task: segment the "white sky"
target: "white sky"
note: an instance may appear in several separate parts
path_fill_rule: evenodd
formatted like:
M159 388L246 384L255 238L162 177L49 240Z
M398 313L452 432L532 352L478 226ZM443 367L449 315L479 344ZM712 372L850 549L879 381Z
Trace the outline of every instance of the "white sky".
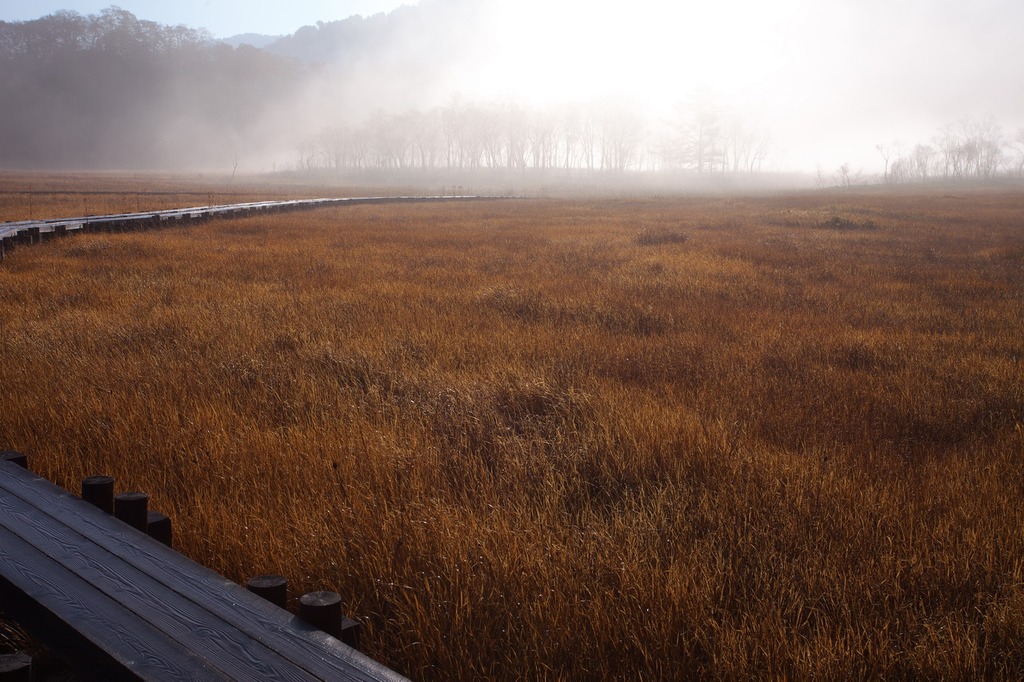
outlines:
M458 69L458 88L468 97L515 97L535 103L620 96L642 101L649 111L663 111L704 85L732 107L748 112L772 132L780 165L811 170L817 163L830 171L846 160L870 173L882 164L874 145L927 142L940 126L966 116L995 115L1010 134L1024 124L1024 0L633 0L613 3L600 0L468 0L487 8L484 32L473 41L486 52ZM122 0L116 3L142 19L207 28L218 38L243 33L288 34L305 25L389 11L415 0ZM93 15L112 3L105 0L0 0L0 20L34 19L62 8Z
M222 38L244 33L258 33L270 35L291 34L304 25L340 20L356 14L367 16L381 12L388 12L404 4L414 4L415 0L292 0L0 0L0 20L21 21L39 18L62 9L73 10L85 15L97 14L105 8L115 5L132 13L140 18L170 25L182 24L195 28L206 28L216 37Z

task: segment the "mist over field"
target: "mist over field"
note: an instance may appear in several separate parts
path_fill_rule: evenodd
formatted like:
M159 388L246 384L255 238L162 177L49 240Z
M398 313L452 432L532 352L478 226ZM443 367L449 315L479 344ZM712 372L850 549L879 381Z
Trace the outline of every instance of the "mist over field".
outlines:
M804 173L806 182L824 186L867 182L1020 175L1024 160L1024 92L1019 87L1024 49L1017 37L1024 22L1024 6L1005 0L970 3L866 2L788 0L767 4L747 0L677 5L641 0L620 8L579 1L424 0L384 13L327 21L267 36L252 34L221 42L199 24L170 26L113 6L92 15L63 10L35 20L0 22L0 166L15 168L203 169L221 173L292 171L374 176L386 180L424 172L592 177L663 174L680 177Z

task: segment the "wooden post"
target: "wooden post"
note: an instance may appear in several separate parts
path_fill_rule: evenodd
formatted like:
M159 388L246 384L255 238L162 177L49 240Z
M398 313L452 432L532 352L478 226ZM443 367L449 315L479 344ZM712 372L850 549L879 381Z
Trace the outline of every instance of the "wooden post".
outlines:
M172 526L171 519L167 516L159 512L153 511L147 511L147 532L149 536L157 540L167 546L172 548Z
M0 452L0 460L11 462L28 470L27 457L23 454L16 451L9 450L7 451Z
M268 574L253 577L247 581L246 586L248 590L267 600L281 608L287 608L287 580L284 576Z
M32 678L32 658L28 655L24 653L17 653L13 654L0 655L0 682L29 682Z
M341 641L355 649L359 649L359 644L361 628L361 623L347 617L343 617L341 627Z
M339 639L341 634L341 623L340 596L337 592L323 591L305 593L300 599L299 617L321 630Z
M81 489L81 495L82 499L99 508L107 514L113 514L114 510L114 481L113 477L102 475L94 475L83 479Z
M63 237L67 235L67 226L62 224L55 226L54 231L54 235L58 237Z
M148 520L148 494L139 492L129 492L116 495L114 501L114 516L122 521L143 532L147 532Z

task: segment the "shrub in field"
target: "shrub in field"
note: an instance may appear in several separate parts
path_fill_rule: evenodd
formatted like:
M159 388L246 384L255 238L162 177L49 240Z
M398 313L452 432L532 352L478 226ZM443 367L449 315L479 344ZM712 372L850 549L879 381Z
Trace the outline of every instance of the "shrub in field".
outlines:
M647 228L640 231L635 238L637 244L643 246L652 246L668 244L681 244L686 243L689 239L689 235L686 233L677 229L665 228Z
M877 224L871 219L858 222L848 218L836 215L834 215L829 218L819 223L818 227L825 229L829 229L842 231L861 230L869 231L878 229Z

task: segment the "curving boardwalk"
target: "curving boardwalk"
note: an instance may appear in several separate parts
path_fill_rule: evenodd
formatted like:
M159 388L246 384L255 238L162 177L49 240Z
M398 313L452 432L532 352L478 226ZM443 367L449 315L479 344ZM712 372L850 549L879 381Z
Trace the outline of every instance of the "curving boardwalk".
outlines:
M405 196L393 197L320 198L316 199L253 202L155 211L68 218L0 223L0 260L16 246L38 243L54 236L61 236L75 232L118 232L197 223L216 218L246 217L263 213L277 213L342 205L457 201L498 199L502 197L480 196Z

